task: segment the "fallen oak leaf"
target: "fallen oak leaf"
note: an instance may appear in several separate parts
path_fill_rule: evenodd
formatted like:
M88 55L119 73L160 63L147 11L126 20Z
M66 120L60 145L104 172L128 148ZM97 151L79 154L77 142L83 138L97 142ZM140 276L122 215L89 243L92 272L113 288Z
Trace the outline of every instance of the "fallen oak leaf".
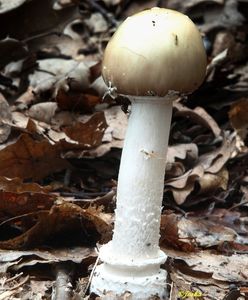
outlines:
M189 144L181 144L170 146L168 147L167 156L167 162L166 169L170 169L175 162L175 161L179 160L183 160L185 165L189 164L192 165L197 161L198 157L198 148L196 144L192 143L187 143Z
M42 178L51 172L55 172L70 167L69 163L60 156L66 156L68 151L71 151L71 157L76 157L84 155L84 151L94 148L101 145L105 130L107 127L105 116L103 112L98 112L91 116L90 115L84 123L80 116L71 119L71 124L65 126L61 125L62 129L57 124L51 125L25 117L20 113L14 113L14 120L15 124L11 126L25 133L18 138L16 142L12 142L12 144L4 147L0 152L0 163L2 160L0 175L12 178L14 177L29 178ZM15 168L10 168L13 159L15 162ZM50 156L52 162L48 161Z
M160 235L160 246L163 247L166 245L171 247L175 249L181 250L186 252L190 252L195 251L195 245L194 240L190 238L190 239L187 238L183 240L183 239L180 240L179 236L178 227L178 223L182 217L181 215L175 214L170 211L166 211L162 214L161 218Z
M27 192L38 193L36 192L42 193L46 193L51 192L52 188L51 186L40 186L39 184L35 183L25 183L19 178L9 178L1 176L0 177L0 190L4 191L5 192L9 192L20 193Z
M19 250L11 250L13 251L5 250L0 250L0 262L1 260L0 271L2 273L13 272L17 273L25 268L40 265L55 266L59 263L68 263L72 262L82 268L82 266L86 268L91 264L95 262L97 255L95 248L91 247L68 247L66 248L52 249L46 250L42 249L28 250L23 251ZM49 272L50 276L52 274Z
M229 174L226 168L224 166L220 171L215 174L205 172L203 176L199 178L198 182L199 186L199 190L197 192L198 195L207 194L213 193L218 189L226 190L228 185Z
M86 123L78 122L76 124L62 128L63 132L71 139L79 143L79 145L84 145L84 147L90 148L98 146L101 144L104 133L107 127L107 124L103 112L98 112L93 115Z
M213 133L215 137L219 137L221 133L221 130L215 120L201 107L197 107L193 110L185 106L184 106L178 102L173 102L173 106L176 110L175 116L181 116L190 118L192 121L197 123L211 130Z
M69 110L78 111L86 113L88 113L92 112L94 107L102 101L100 97L92 92L92 94L91 95L90 91L82 93L83 92L77 93L79 92L65 91L61 89L57 92L56 101L57 103L59 108L63 110Z
M12 179L0 176L0 220L4 222L10 217L13 217L34 212L41 210L48 209L53 205L57 198L57 195L51 193L52 189L53 190L52 186L47 186L43 187L35 183L25 183L19 178L14 178Z
M203 248L207 248L222 245L222 243L226 241L230 242L234 242L237 235L235 231L229 227L224 226L220 224L217 224L210 219L200 216L196 217L188 215L187 217L173 213L168 211L162 214L161 225L161 237L160 241L161 245L168 245L175 249L179 249L187 252L191 252L200 247Z
M232 126L237 132L237 133L241 138L244 141L247 135L248 131L248 122L247 118L248 104L248 99L246 98L242 98L242 99L232 104L228 114L230 122Z
M212 165L212 169L218 170L217 173L210 173L207 168L205 171L203 164L199 163L192 169L180 176L175 178L170 179L165 181L165 191L171 191L173 195L175 201L178 205L182 205L187 199L189 195L193 192L195 196L198 195L205 195L212 194L219 189L226 190L228 184L229 174L225 167L219 170L215 165L215 164L219 165L219 161L218 160ZM191 204L187 200L187 205Z
M90 87L91 83L96 79L95 75L94 66L95 65L99 64L94 62L88 63L83 61L69 60L57 58L51 59L46 59L38 61L39 65L39 70L36 70L33 74L29 75L30 84L33 88L33 92L37 95L44 92L51 91L55 98L60 90L67 91L83 92L87 91Z
M206 272L210 274L213 279L217 280L216 285L218 281L219 282L238 283L247 281L248 273L247 275L248 259L247 255L233 254L230 256L223 255L214 253L212 250L201 250L194 253L185 253L185 252L166 249L168 256L183 261L187 264L189 271Z
M48 124L51 124L51 121L55 114L58 107L57 103L53 102L44 102L36 104L35 104L31 106L28 112L28 116L38 121L44 122Z
M192 239L197 247L206 248L217 246L222 244L223 242L228 241L230 242L235 240L236 236L236 232L230 228L219 224L215 224L215 223L208 219L204 219L203 217L192 218L188 216L189 217L182 217L177 224L179 240Z
M49 211L44 210L37 213L38 221L27 231L19 236L9 240L4 241L0 241L0 248L5 249L24 249L40 245L46 241L50 237L60 233L73 231L80 230L82 237L86 244L92 242L92 240L108 240L112 232L112 225L107 223L99 214L97 210L93 211L89 209L83 209L75 204L67 203L62 203L57 205L52 206Z
M59 171L69 167L69 163L60 157L61 149L61 145L52 145L48 140L44 140L38 141L33 139L31 135L25 134L21 134L17 140L13 143L8 145L0 151L0 159L1 165L0 172L0 176L11 177L9 178L19 177L24 179L28 179L33 178L34 180L38 180L46 176L51 173Z
M179 177L170 179L165 182L165 186L171 186L178 189L182 189L182 188L186 187L187 184L189 180L191 180L195 181L195 178L198 178L204 175L204 169L202 165L198 165L191 169L181 176Z
M11 251L0 249L0 261L5 263L12 262L16 263L15 267L18 269L24 266L33 265L34 255L37 263L52 263L61 262L72 261L79 264L84 260L90 257L96 257L97 255L95 248L85 247L74 247L72 248L61 249L38 250L38 249L27 251L29 250L21 251Z
M37 192L24 191L22 192L4 191L0 191L0 220L5 223L10 218L27 214L39 211L40 210L49 209L55 202L57 198L56 194L41 192L43 191Z
M201 177L204 175L204 170L203 166L199 165L198 165L191 169L182 175L178 177L170 179L166 181L165 182L165 192L167 191L171 191L173 195L175 202L179 205L183 204L187 198L195 188L195 182Z
M205 154L199 156L199 163L203 166L205 171L209 172L214 174L220 171L226 163L232 156L235 150L236 146L236 143L235 134L225 136L224 134L222 145L214 150Z

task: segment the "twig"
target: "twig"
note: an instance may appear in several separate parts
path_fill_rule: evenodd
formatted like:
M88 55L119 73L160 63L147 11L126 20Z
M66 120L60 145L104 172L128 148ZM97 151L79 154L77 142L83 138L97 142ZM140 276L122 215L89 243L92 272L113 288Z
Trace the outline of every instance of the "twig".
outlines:
M24 274L23 273L22 271L21 273L19 273L12 277L5 280L4 284L5 284L11 281L15 280Z
M237 208L244 205L248 203L248 200L242 201L241 199L241 202L235 205L234 205L227 210L230 211L234 209L235 208Z
M18 289L20 287L26 283L29 279L29 275L25 276L27 277L23 277L25 278L17 284L11 287L7 288L6 289L6 290L11 291ZM13 280L14 280L15 276L13 278L9 278Z
M46 212L48 210L38 210L40 211L32 212L16 216L8 219L0 223L0 227L12 221L17 220L21 218L29 216L36 215L42 212Z
M87 199L84 201L96 200L93 198L93 199L90 197L95 197L104 196L106 195L106 192L87 193L83 192L61 192L60 195L65 197L69 197L80 198L82 198L80 199L77 199L78 201L83 200L85 199L82 199L83 198L85 197Z
M27 38L22 40L22 42L26 43L32 40L44 37L51 35L57 35L59 37L63 34L59 32L46 32L44 33L38 34Z
M96 251L98 254L98 256L92 270L87 284L85 288L85 289L82 294L84 295L81 297L85 297L85 296L90 286L94 273L95 270L98 264L100 258L99 257L99 252L97 247L96 246Z
M72 291L71 274L71 269L68 268L68 265L62 264L57 264L55 268L56 275L55 292L54 300L70 300L72 297Z

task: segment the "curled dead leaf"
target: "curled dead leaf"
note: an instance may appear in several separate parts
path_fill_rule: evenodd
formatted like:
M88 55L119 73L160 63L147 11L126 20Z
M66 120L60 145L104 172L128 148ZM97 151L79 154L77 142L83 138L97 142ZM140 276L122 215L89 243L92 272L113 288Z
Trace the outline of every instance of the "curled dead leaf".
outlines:
M232 105L229 112L229 119L233 128L234 128L243 141L245 140L248 132L248 122L247 118L248 104L248 100L247 98L243 98L233 104Z
M198 195L207 194L213 193L218 189L226 190L227 188L229 176L229 174L226 168L224 166L220 171L215 174L205 172L203 176L199 178L199 181L198 181L200 188L198 192Z
M103 112L98 112L93 115L86 123L78 122L77 123L70 126L67 126L63 128L63 132L71 139L77 142L81 147L83 146L86 148L90 148L99 146L101 144L105 129L106 129L107 125Z
M50 124L53 117L54 116L58 106L57 103L53 102L42 102L44 103L40 103L32 105L28 112L28 115L38 121L44 122Z
M199 158L199 164L201 164L207 172L212 173L216 173L220 171L226 163L232 156L235 150L236 142L235 135L227 135L226 137L225 135L221 146L212 151L202 155Z
M105 241L111 237L112 231L112 225L106 222L106 218L101 217L99 210L88 209L84 209L72 203L63 203L63 200L62 203L57 205L52 206L50 210L44 210L37 213L38 220L33 226L22 234L10 240L0 241L0 247L3 249L23 249L37 246L43 243L52 236L56 236L56 234L63 234L63 231L66 235L70 232L80 232L82 240L86 244L92 243L93 239L96 243L97 239Z
M182 116L190 118L192 121L197 123L211 130L213 133L215 137L219 137L221 132L221 130L215 120L201 107L197 107L193 110L184 106L178 102L173 102L173 107L178 111L174 114L177 116Z
M195 181L202 177L204 173L204 169L202 165L197 165L197 166L187 172L181 176L179 177L168 180L165 183L165 189L167 190L171 190L173 194L175 200L177 204L181 205L186 199L189 194L194 190L195 185Z
M9 178L19 177L24 179L28 179L32 178L38 180L53 172L65 169L69 166L68 162L60 157L61 149L61 145L53 145L47 140L36 140L28 134L21 134L19 138L13 143L7 146L0 151L0 159L1 165L0 172L0 176L11 177Z
M180 239L179 234L178 228L178 224L182 216L173 213L168 211L161 216L160 237L160 246L162 247L166 245L168 245L175 249L179 249L186 252L190 252L195 250L195 246L194 241L192 238Z
M0 95L0 143L1 143L5 142L8 138L10 134L11 130L11 126L10 125L12 118L11 111L8 103L5 99L1 93Z

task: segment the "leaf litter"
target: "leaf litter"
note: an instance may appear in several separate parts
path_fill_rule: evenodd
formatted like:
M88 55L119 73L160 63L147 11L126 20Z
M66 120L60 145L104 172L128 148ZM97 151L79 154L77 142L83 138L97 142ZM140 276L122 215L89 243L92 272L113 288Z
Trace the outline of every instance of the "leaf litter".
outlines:
M0 299L50 299L52 294L61 295L67 299L101 299L96 295L88 295L89 276L97 257L97 247L111 239L114 216L116 182L128 117L112 99L102 100L106 87L100 76L102 54L106 44L119 22L130 14L158 4L154 1L117 1L58 1L52 6L50 1L43 1L36 5L34 1L21 1L11 10L0 9L3 22L0 45L0 93L0 274ZM198 91L187 97L181 97L174 105L169 149L168 149L161 228L161 246L166 252L169 258L165 266L170 274L170 299L189 299L200 294L202 299L246 299L248 293L246 259L248 247L247 230L247 162L247 60L247 2L239 0L213 1L200 0L184 1L160 1L159 6L176 9L189 15L199 27L203 35L209 63L206 80ZM125 293L119 299L131 299L131 293ZM46 22L39 20L41 15L48 15ZM59 288L67 281L68 289ZM111 300L114 296L110 293L106 297Z

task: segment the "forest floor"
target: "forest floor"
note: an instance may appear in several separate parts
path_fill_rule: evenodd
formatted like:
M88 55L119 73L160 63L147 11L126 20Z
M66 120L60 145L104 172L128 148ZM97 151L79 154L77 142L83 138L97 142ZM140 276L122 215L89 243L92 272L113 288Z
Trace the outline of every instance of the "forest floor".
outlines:
M179 97L174 103L166 171L161 228L160 246L168 255L167 263L163 266L169 273L168 292L171 300L182 299L204 299L223 300L248 299L248 144L248 2L244 0L151 0L143 1L121 0L60 0L28 1L22 0L13 2L13 7L0 6L0 171L0 300L7 299L101 299L96 295L89 295L90 273L96 263L98 247L111 239L114 216L116 187L121 152L129 114L122 111L121 106L126 100L119 97L114 100L109 97L101 100L107 88L101 77L101 62L106 44L120 22L133 13L155 6L170 8L185 13L195 22L202 34L208 57L207 77L201 87L191 95ZM131 295L127 293L119 299L130 299Z

